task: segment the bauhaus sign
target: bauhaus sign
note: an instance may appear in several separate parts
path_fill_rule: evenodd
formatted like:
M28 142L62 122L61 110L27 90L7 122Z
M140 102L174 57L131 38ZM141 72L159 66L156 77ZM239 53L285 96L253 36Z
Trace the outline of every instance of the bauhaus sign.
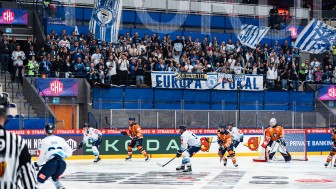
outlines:
M62 79L56 78L58 79L52 78L40 78L36 79L36 87L39 91L40 96L78 96L78 83L77 79Z

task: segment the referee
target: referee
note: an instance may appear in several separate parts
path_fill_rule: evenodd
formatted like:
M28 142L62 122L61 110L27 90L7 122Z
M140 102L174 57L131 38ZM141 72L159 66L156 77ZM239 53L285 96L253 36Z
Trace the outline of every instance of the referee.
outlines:
M22 189L20 188L29 189L34 189L36 186L36 173L31 161L31 156L28 151L28 148L24 140L19 136L11 133L5 130L3 126L7 118L7 111L9 106L9 102L6 96L1 94L0 97L0 189Z

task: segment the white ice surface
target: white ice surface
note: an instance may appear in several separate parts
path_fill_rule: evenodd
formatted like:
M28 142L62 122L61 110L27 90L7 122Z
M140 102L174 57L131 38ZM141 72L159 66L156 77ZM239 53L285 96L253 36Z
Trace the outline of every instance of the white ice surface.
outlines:
M336 189L336 167L323 167L327 156L310 156L308 161L293 161L289 163L281 162L257 163L252 161L253 157L237 157L238 168L233 167L230 158L226 167L219 162L219 158L191 158L193 172L184 174L174 170L181 162L181 158L173 160L171 163L164 167L157 166L157 163L165 164L169 159L167 158L154 158L147 162L142 159L136 159L126 162L122 159L102 159L102 161L96 164L92 162L94 160L71 160L67 161L67 169L63 176L66 178L60 180L66 189L126 189L130 188L143 189L173 189L177 188L186 189L215 189L219 188L250 189L281 189ZM55 188L49 179L48 181L39 187L42 189L50 189ZM303 179L310 182L298 182ZM134 182L141 182L144 184L138 184ZM269 184L263 183L268 182Z

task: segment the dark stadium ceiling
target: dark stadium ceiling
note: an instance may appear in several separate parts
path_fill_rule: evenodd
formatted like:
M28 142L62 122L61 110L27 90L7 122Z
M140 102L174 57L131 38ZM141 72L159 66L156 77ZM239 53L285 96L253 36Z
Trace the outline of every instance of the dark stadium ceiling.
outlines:
M283 7L283 8L287 7L291 7L294 6L294 2L297 0L268 0L269 4L276 5L279 7ZM322 2L322 10L331 10L336 4L336 0L321 0ZM314 0L301 0L301 3L304 4L303 2L306 1L309 6L313 9Z

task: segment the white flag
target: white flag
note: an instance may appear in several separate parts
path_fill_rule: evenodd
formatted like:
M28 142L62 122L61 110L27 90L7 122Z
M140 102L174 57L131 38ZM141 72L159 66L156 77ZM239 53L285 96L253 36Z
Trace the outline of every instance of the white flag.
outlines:
M320 54L326 51L332 50L331 49L331 47L336 44L336 28L335 28L315 19L313 19L304 29L297 38L294 46L297 48L301 49L301 51L316 54Z
M238 38L242 44L254 49L256 48L256 47L264 37L267 33L269 31L270 27L263 27L245 24L241 26L241 31L239 35L238 34Z

